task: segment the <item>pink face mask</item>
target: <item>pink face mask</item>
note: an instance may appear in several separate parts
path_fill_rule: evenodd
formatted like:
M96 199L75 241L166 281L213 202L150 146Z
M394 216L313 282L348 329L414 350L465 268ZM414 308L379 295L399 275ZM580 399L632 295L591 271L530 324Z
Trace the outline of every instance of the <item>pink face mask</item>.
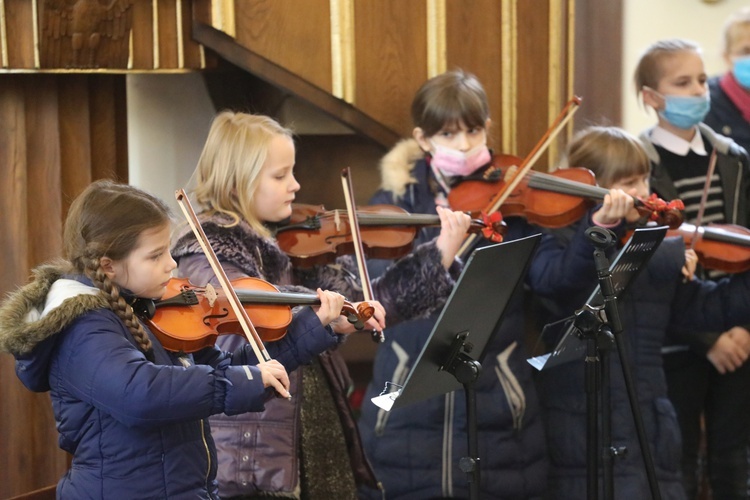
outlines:
M431 165L441 171L444 175L451 176L467 176L473 173L491 160L491 155L485 143L478 145L465 153L455 149L431 143L434 149L432 153Z

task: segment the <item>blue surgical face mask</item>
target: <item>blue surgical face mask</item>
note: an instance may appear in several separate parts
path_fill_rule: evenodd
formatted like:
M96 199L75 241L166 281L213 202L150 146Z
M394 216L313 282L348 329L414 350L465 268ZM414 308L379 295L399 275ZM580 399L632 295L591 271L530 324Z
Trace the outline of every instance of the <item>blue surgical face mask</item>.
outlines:
M733 62L733 73L736 79L740 85L746 89L750 90L750 56L746 56L744 57L736 58Z
M665 109L658 111L659 115L675 127L683 129L689 129L703 121L710 108L710 97L708 93L698 96L662 95L652 89L650 90L664 99L665 103Z

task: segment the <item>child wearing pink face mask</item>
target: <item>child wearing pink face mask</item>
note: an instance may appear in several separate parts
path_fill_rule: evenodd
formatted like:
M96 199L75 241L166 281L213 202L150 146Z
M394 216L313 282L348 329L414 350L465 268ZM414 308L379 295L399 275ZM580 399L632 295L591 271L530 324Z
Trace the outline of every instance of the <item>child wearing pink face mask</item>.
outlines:
M635 86L645 105L654 109L658 115L658 124L640 136L651 163L651 189L664 199L681 199L685 204L685 222L696 223L712 152L716 152L716 165L710 184L701 224L724 223L747 226L750 221L750 176L750 161L745 150L729 138L718 134L702 122L709 111L707 79L699 46L686 40L674 39L655 42L642 55L635 73ZM706 333L687 344L676 340L680 332L669 332L663 353L670 400L675 406L683 438L682 466L684 483L689 498L695 498L698 487L698 451L701 433L700 422L704 415L707 441L707 467L714 498L729 499L746 499L748 483L748 440L750 436L750 364L746 363L750 350L750 332L747 325L738 325L730 329ZM719 278L719 274L698 270L699 277Z
M435 315L389 327L385 343L379 347L359 426L366 452L384 486L385 498L465 498L469 496L466 474L459 467L459 459L467 454L466 408L464 391L458 391L387 412L370 403L370 398L379 394L386 382L403 383L425 344L437 319ZM450 190L465 178L481 176L490 164L491 154L487 145L487 130L491 123L487 98L483 87L475 76L459 70L446 72L427 80L417 92L412 103L413 137L397 144L381 161L381 188L371 200L370 204L395 204L415 214L435 214L438 206L447 206ZM482 363L482 372L476 384L481 468L481 499L542 498L545 489L547 466L544 432L524 340L522 294L517 293L506 309L504 319L485 351ZM516 239L537 232L521 218L508 218L505 240ZM438 235L434 228L421 229L414 243L428 241ZM377 275L391 263L369 261L370 276ZM361 492L363 498L381 498L369 492Z
M715 130L733 139L747 151L750 151L750 7L745 7L730 16L725 25L723 32L723 56L729 70L725 74L709 79L709 86L711 98L711 109L705 119L705 123Z

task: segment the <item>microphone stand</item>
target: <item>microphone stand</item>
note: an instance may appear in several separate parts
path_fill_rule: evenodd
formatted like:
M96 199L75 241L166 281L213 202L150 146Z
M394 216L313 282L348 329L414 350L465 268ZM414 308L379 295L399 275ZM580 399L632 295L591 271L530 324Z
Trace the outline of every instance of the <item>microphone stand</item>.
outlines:
M598 497L598 465L599 461L598 432L598 408L596 394L598 389L602 412L602 442L604 499L614 499L613 461L615 457L625 455L628 451L623 447L614 449L611 442L610 387L609 351L613 342L616 346L638 439L642 453L652 498L657 500L661 499L652 458L648 443L629 365L625 356L625 345L621 335L623 328L609 262L604 251L613 245L617 239L611 231L598 227L591 227L585 233L595 247L594 258L597 275L604 302L600 308L586 305L576 313L575 326L587 341L585 384L587 399L587 499L594 500Z

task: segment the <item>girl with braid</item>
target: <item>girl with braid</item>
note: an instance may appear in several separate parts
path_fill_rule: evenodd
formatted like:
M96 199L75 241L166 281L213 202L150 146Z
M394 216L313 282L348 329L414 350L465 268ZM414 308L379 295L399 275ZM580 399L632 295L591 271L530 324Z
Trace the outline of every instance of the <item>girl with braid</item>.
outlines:
M58 483L57 498L187 498L218 499L216 476L217 458L207 418L213 415L261 411L274 393L289 396L289 372L335 344L338 337L327 325L339 315L344 297L332 292L318 292L321 304L315 312L310 307L296 314L285 338L265 346L273 360L259 363L249 345L224 353L213 346L189 355L167 351L133 312L134 301L161 297L176 265L170 254L170 214L163 202L136 188L100 180L90 185L72 204L64 228L64 260L38 267L31 282L8 296L0 308L0 350L15 355L17 376L30 391L50 393L61 448L73 455L71 467Z

